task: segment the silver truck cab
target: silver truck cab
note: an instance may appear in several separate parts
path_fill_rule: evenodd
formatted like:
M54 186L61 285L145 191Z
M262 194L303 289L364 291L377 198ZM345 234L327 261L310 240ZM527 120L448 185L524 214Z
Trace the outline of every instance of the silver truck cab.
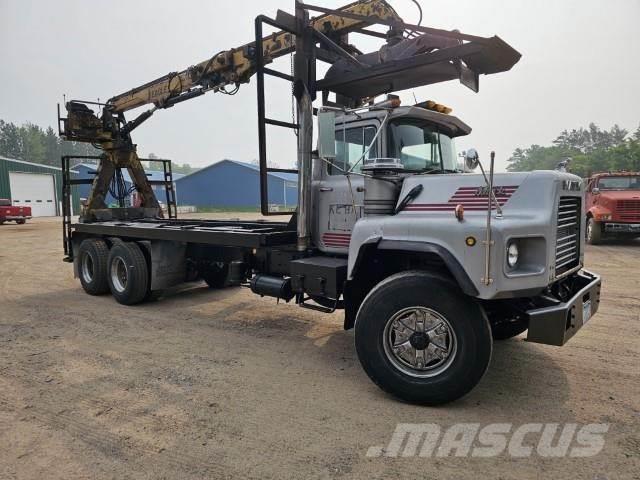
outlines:
M582 179L572 174L554 171L485 174L460 172L454 142L456 137L470 133L470 127L456 117L415 106L341 114L335 118L335 158L325 158L320 151L313 167L313 240L316 247L327 255L347 256L348 264L344 294L346 328L356 327L356 345L363 368L376 383L397 395L404 390L399 377L428 382L449 374L467 334L480 338L506 339L528 330L527 341L563 346L595 313L599 307L600 277L582 269L584 261L584 209ZM478 342L475 362L479 369L471 373L477 382L488 364L491 347L482 341ZM376 182L395 178L395 191L383 200ZM472 319L466 329L455 325L452 316L465 315ZM422 402L420 396L407 385L404 398ZM375 166L382 158L384 166L377 179ZM439 403L431 389L427 403ZM460 394L442 391L441 396Z
M415 106L396 108L392 110L374 110L356 114L347 114L336 117L336 159L330 163L317 159L314 164L313 177L313 189L314 223L313 236L314 244L323 252L343 254L347 253L349 241L356 220L364 217L364 177L360 175L367 160L382 157L400 158L407 170L421 171L440 168L440 150L437 143L424 143L420 138L430 134L435 139L439 138L444 168L451 172L456 171L458 161L453 138L471 133L471 128L454 116L446 115ZM406 153L421 148L426 149L423 156ZM416 145L401 147L400 145L414 139ZM347 179L344 170L354 172Z

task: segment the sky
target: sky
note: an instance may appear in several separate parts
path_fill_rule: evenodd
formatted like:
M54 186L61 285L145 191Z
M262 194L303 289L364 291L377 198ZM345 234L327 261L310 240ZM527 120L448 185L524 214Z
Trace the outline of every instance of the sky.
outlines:
M404 104L431 99L448 106L474 130L469 136L457 139L458 151L474 146L485 161L495 149L498 172L506 168L507 159L515 148L534 144L547 145L564 129L578 128L592 122L609 129L615 123L633 132L640 124L640 0L420 0L424 13L423 25L483 36L499 36L523 55L510 72L481 77L479 94L454 81L399 93ZM203 61L217 52L248 43L253 37L253 19L261 13L274 17L278 9L293 12L294 0L236 0L229 2L206 0L100 0L0 0L0 118L6 121L56 127L56 104L66 99L103 100L158 77ZM212 93L158 112L132 134L141 156L151 154L200 167L228 158L249 162L257 157L256 81L243 85L237 95L231 97ZM295 163L295 138L289 130L268 127L269 160L287 168ZM267 116L287 121L291 119L290 85L276 78L267 82ZM406 22L417 22L417 10L410 0L389 0ZM361 50L377 51L379 44L359 36ZM348 0L311 1L336 9ZM280 70L289 71L289 57L275 63Z

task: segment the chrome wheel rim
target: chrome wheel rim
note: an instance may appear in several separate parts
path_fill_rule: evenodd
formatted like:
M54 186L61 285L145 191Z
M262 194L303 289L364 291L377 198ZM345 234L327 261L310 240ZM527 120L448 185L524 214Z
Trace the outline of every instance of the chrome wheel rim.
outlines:
M121 257L116 257L112 259L110 271L111 282L116 291L120 292L120 293L124 292L127 286L128 279L128 275L125 262Z
M449 321L442 315L427 307L416 306L406 308L399 311L390 318L385 326L383 343L385 353L389 361L400 371L410 376L423 378L436 376L448 369L456 356L457 348L457 341L455 333Z
M86 252L82 257L81 268L82 276L85 283L91 283L94 275L94 265L92 257Z

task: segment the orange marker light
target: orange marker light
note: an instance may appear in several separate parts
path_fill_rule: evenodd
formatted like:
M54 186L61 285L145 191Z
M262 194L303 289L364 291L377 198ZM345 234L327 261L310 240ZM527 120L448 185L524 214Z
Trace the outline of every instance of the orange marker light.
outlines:
M449 114L453 111L451 108L431 100L427 100L427 101L416 104L416 106L424 108L429 110L439 112L437 113Z

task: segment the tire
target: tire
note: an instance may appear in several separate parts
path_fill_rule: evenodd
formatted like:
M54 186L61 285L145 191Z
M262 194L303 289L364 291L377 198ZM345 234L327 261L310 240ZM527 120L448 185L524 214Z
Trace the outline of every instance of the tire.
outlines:
M492 336L494 340L500 341L509 339L519 335L528 329L528 323L524 320L516 320L514 321L503 321L496 323L492 323L491 326Z
M595 221L593 217L589 217L587 222L586 233L586 240L588 244L595 245L602 243L602 226L601 222Z
M355 329L355 340L358 357L367 375L383 390L407 402L426 405L438 405L453 401L465 395L478 383L488 368L492 351L492 339L490 327L484 311L475 301L463 294L452 281L424 272L410 271L393 275L382 281L367 295L357 314ZM408 366L405 360L392 351L391 344L397 340L399 321L411 323L410 317L402 317L413 310L422 317L424 328L420 329L417 322L413 321L414 333L401 343L410 344L410 348L405 353L411 358L421 352L423 365ZM440 355L444 358L430 358L434 350L447 350ZM427 335L427 326L433 331ZM405 331L412 330L401 327Z
M215 263L201 273L201 277L207 284L210 288L215 289L223 288L228 285L227 281L229 269L228 263L220 264Z
M21 225L25 224L26 222L26 220L22 219L20 220L16 220L16 224Z
M101 295L109 292L109 286L107 278L107 263L109 255L109 249L105 241L98 239L85 239L80 245L78 252L78 270L81 284L85 292L91 295Z
M109 253L108 262L108 279L109 287L114 298L120 303L124 305L133 305L142 302L147 296L149 289L149 272L146 260L140 248L136 243L130 242L123 242L119 243L114 243Z

